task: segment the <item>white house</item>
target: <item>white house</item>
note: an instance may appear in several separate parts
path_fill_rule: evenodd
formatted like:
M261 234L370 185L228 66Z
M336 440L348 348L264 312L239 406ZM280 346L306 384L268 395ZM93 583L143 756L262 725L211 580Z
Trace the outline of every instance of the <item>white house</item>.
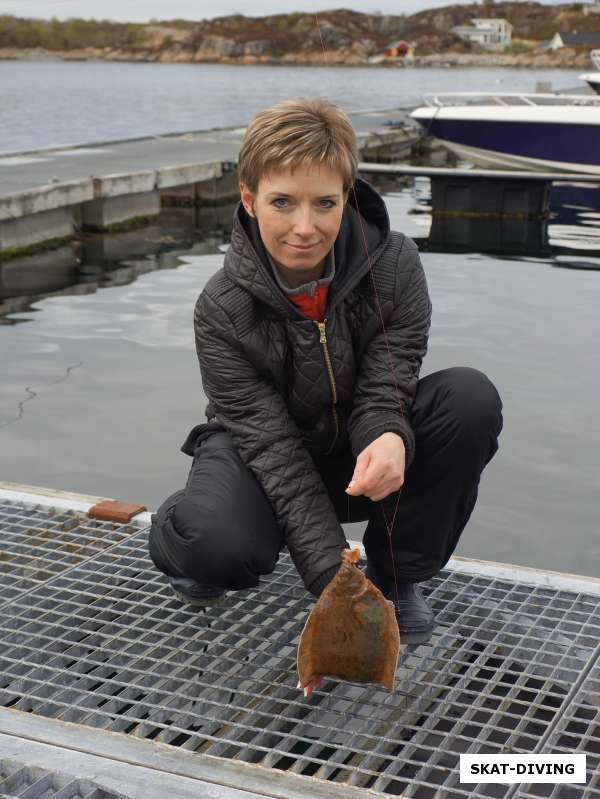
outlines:
M600 14L600 0L594 0L594 2L588 4L583 7L584 15L595 14Z
M498 18L480 18L471 20L472 26L456 26L450 30L464 40L480 45L482 48L492 50L501 50L511 45L512 39L512 33L513 27L507 20Z

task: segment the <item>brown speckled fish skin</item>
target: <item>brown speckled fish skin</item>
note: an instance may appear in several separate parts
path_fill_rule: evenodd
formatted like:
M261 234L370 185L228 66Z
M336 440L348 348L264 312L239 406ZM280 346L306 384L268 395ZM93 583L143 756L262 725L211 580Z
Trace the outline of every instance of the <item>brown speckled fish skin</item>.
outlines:
M323 592L309 615L299 641L297 664L300 684L305 687L317 676L330 676L349 681L378 683L393 691L400 643L400 637L393 606L355 564L359 559L361 551L345 549L342 554L343 561L336 575Z

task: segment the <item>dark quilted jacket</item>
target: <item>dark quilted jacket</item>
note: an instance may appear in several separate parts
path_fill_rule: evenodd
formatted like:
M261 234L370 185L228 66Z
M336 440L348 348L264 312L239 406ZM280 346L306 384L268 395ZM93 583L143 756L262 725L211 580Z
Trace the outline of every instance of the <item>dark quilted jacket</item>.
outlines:
M335 573L346 539L310 453L340 453L350 446L354 456L387 430L398 433L405 442L408 466L414 454L414 438L408 417L426 347L431 310L424 273L415 244L400 233L390 232L385 203L367 182L358 180L347 204L334 249L336 272L329 294L325 327L303 316L277 286L255 222L239 204L235 214L231 243L222 268L209 279L195 307L196 345L205 392L209 400L207 418L215 418L229 431L243 460L259 480L277 515L291 556L307 588L317 594L323 588L323 575Z

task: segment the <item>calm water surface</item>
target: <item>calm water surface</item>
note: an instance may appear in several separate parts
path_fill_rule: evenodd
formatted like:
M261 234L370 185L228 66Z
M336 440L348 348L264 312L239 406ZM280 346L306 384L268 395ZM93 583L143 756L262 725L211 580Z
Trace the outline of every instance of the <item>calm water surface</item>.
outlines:
M527 258L466 253L423 252L434 308L432 332L422 375L454 364L483 369L496 384L504 400L505 424L499 453L483 475L479 503L458 549L461 554L600 576L600 538L598 528L600 426L599 415L600 270L600 239L599 203L586 210L584 201L565 197L562 217L550 227L551 255ZM197 295L223 259L215 244L213 254L195 255L182 249L177 257L124 260L113 275L131 270L144 272L136 281L77 296L54 296L0 325L0 479L138 501L154 509L165 496L184 485L190 461L178 450L190 427L203 419L204 401L193 343L192 312ZM577 84L575 72L482 69L462 70L404 70L144 64L0 62L0 153L71 144L245 124L255 110L290 95L329 95L349 111L415 106L426 91L461 90L531 91L542 80L564 89ZM385 195L394 226L428 245L428 181L417 181L413 187Z
M533 91L537 81L549 81L556 90L578 85L577 72L568 70L468 69L414 69L299 67L83 62L0 62L0 153L18 152L47 147L106 141L175 132L244 125L257 110L293 95L327 96L339 102L348 111L357 111L416 106L424 92L443 91Z
M502 257L472 253L422 252L434 308L429 351L422 374L458 364L481 368L496 383L504 402L505 425L499 452L483 475L479 502L461 542L459 554L600 576L600 538L598 526L600 427L599 414L600 270L600 241L599 214L582 210L576 226L556 220L549 230L554 253L548 257ZM191 460L178 451L190 427L203 420L204 400L193 342L192 306L207 279L222 264L222 253L171 256L170 269L148 272L129 285L109 287L84 296L56 296L36 303L34 309L5 321L30 320L0 326L3 375L0 402L0 478L141 502L153 509L169 494L184 485ZM386 199L393 226L426 243L430 220L427 210L428 182L418 180L414 187L387 193ZM157 268L151 256L142 262L124 262L123 267Z

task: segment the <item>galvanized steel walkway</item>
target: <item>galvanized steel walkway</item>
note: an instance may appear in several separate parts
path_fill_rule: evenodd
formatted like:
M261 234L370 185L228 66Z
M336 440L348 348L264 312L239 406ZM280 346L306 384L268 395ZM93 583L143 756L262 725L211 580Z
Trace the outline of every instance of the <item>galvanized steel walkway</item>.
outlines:
M287 554L258 590L230 593L220 606L194 615L179 604L147 556L148 513L125 525L90 520L84 511L93 501L36 497L0 489L0 796L55 796L126 797L302 797L401 796L428 799L439 797L547 797L570 799L600 797L600 581L456 560L425 587L438 619L435 634L429 644L403 647L393 696L378 687L328 681L307 700L296 688L295 647L311 602ZM459 754L587 752L588 786L460 784L458 770ZM63 793L43 793L54 772ZM81 793L70 793L69 780L83 784ZM28 785L19 794L18 773Z

